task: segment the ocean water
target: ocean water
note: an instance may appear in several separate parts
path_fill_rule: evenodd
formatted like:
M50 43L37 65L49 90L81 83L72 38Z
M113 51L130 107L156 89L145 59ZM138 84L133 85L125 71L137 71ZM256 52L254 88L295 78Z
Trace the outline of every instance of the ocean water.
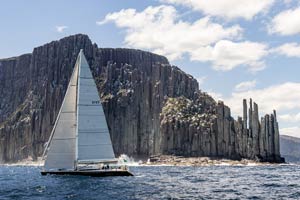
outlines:
M40 167L20 166L0 166L0 199L89 199L107 199L111 200L118 199L217 199L300 199L300 165L276 165L272 166L225 166L191 167L159 166L144 166L130 167L130 171L134 173L135 177L107 177L103 178L95 177L65 176L58 176L54 175L44 176L40 176Z

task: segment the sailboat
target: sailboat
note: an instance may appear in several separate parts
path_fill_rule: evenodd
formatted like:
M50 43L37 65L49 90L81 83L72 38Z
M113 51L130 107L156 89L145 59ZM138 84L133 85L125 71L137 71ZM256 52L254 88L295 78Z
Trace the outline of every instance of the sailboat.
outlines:
M128 171L127 166L119 165L114 153L107 123L96 85L91 72L90 68L82 50L80 50L64 99L50 136L43 154L44 164L44 168L41 172L42 175L52 174L67 175L102 176L134 176Z

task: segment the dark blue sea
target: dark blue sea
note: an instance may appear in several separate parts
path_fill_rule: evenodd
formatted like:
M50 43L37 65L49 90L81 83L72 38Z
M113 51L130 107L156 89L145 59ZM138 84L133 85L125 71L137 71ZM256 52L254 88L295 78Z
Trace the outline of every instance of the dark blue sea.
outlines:
M103 178L91 177L67 176L40 176L40 167L18 166L0 166L0 199L74 199L107 199L111 200L120 199L213 199L300 199L300 165L276 165L272 166L225 166L191 167L149 166L130 167L130 171L134 173L135 177L107 177Z

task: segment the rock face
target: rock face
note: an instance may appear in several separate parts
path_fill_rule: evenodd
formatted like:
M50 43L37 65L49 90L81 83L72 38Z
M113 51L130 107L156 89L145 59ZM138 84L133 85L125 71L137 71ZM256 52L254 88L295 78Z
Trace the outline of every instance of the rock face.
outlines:
M258 112L258 105L250 100L250 107L248 111L247 107L247 103L245 99L243 103L244 107L244 118L238 117L237 121L232 118L230 112L230 108L225 105L221 101L215 104L215 101L204 93L200 93L194 100L190 100L184 97L175 98L169 98L162 110L161 117L161 134L163 135L161 144L163 154L170 154L188 156L198 156L221 157L235 159L245 158L262 161L275 162L283 162L284 160L280 155L278 123L276 117L276 112L270 115L267 115L259 121Z
M116 154L125 153L132 156L146 156L158 154L171 154L189 156L210 156L236 159L243 158L259 159L263 161L278 162L282 161L279 150L279 134L276 113L265 116L259 123L258 114L258 105L250 103L249 113L247 110L247 102L244 100L244 116L236 121L231 117L230 109L221 102L216 102L208 95L199 90L197 81L191 76L185 73L175 66L171 66L166 58L155 54L138 50L98 48L96 44L92 44L87 35L78 34L45 45L34 49L32 53L12 58L0 60L0 162L12 162L30 157L35 159L41 155L54 123L64 96L79 50L83 49L96 81L108 123L114 148Z
M287 162L298 163L300 163L300 138L293 137L284 135L281 135L280 138L280 149L281 153L285 158Z

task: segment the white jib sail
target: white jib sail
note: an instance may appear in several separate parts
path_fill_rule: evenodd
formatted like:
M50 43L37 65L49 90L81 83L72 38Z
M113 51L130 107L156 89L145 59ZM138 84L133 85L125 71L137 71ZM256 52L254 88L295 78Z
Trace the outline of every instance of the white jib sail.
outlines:
M55 124L53 129L47 146L45 152L47 155L44 166L46 170L67 169L71 170L74 169L76 141L76 103L78 71L79 58L78 57L66 92L66 93Z
M91 162L97 162L114 160L115 157L109 132L105 116L96 85L86 59L82 51L80 51L79 55L80 61L79 65L78 84L77 118L77 146L76 159L78 163Z

